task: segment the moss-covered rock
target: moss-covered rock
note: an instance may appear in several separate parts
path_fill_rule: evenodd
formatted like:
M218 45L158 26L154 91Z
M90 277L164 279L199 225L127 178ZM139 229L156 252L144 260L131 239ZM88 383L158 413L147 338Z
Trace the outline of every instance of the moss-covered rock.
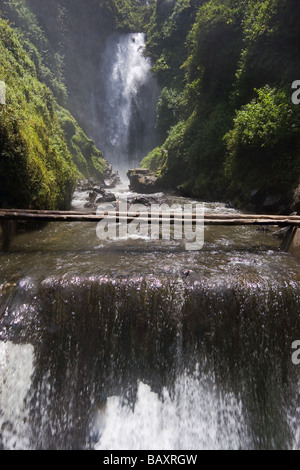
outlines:
M59 107L57 113L59 121L64 133L67 144L73 160L82 177L87 178L93 177L100 181L102 181L108 165L101 151L97 149L93 140L89 139L80 127L74 117L66 109Z
M76 179L83 176L87 177L91 175L100 179L108 165L91 140L87 138L75 120L67 111L57 105L57 102L51 90L39 80L37 68L33 59L39 54L32 44L31 49L24 45L22 36L4 20L0 19L0 79L6 83L6 105L0 105L0 206L27 208L62 209L69 205ZM35 51L32 58L30 51Z

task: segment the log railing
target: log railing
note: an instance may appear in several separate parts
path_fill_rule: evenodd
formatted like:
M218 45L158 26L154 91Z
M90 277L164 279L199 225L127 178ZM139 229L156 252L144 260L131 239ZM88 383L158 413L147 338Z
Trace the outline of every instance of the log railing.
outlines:
M13 227L15 223L23 221L58 222L99 222L105 219L106 221L129 223L137 219L139 223L145 223L149 224L166 220L172 225L177 224L190 224L195 225L199 223L209 226L269 226L288 227L290 228L282 244L283 249L288 250L300 225L300 216L296 215L243 214L237 213L217 214L219 213L204 213L203 217L195 214L177 213L172 211L159 213L160 212L136 212L129 209L128 212L103 212L57 211L35 210L7 209L0 209L0 222L2 230L2 242L4 251L8 250L13 233Z

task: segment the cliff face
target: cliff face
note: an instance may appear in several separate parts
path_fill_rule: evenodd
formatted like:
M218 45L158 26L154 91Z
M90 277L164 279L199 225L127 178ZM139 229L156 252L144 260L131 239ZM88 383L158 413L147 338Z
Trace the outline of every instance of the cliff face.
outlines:
M39 24L43 30L54 53L60 56L63 63L63 71L64 81L68 91L68 96L66 104L68 108L77 119L88 135L91 135L92 125L92 118L90 110L90 97L95 85L99 64L107 36L113 31L114 25L113 17L108 10L100 7L101 2L90 0L87 7L86 3L79 0L71 1L64 0L60 1L42 2L35 0L28 0L27 3L35 14Z
M87 124L88 107L86 94L91 86L92 71L87 68L88 63L96 63L90 59L97 48L96 41L89 32L87 25L84 20L83 2L72 2L72 16L60 2L33 2L22 0L11 0L7 2L1 2L0 45L0 77L6 84L6 105L0 105L0 204L4 206L46 208L52 209L68 207L75 182L78 177L93 177L101 180L108 167L103 155L87 136L88 126L83 131L78 121L83 125ZM107 34L112 26L112 22L106 17L101 20ZM89 17L85 21L92 21L93 9L89 10ZM98 19L96 14L93 23L95 29ZM73 117L66 107L79 119Z
M242 2L237 0L191 0L181 1L157 0L155 11L148 28L148 49L155 62L154 69L163 87L162 94L158 104L158 127L161 137L161 145L144 160L143 166L158 171L162 185L179 188L186 194L208 200L225 199L252 210L271 210L266 201L277 201L271 209L275 211L287 211L291 209L293 191L298 184L300 169L300 152L299 111L291 100L292 95L291 84L298 79L299 46L298 21L300 9L298 0L247 0Z
M27 0L26 3L37 19L38 23L44 32L54 56L59 56L62 63L64 82L68 90L67 107L76 118L87 134L95 139L94 133L95 122L100 116L93 116L91 110L91 100L94 92L101 93L104 84L101 85L99 75L103 53L105 49L107 39L116 31L122 32L139 31L142 27L143 12L147 11L148 7L141 2L134 0L89 0L88 3L81 0L53 0L49 2L42 2L38 0ZM101 103L101 94L97 99Z
M24 40L4 21L0 19L0 75L6 85L6 104L0 106L0 204L4 206L46 208L52 209L66 207L70 200L77 171L66 143L64 135L58 119L55 100L51 91L37 77L37 70L32 58L32 54L25 49L32 45Z

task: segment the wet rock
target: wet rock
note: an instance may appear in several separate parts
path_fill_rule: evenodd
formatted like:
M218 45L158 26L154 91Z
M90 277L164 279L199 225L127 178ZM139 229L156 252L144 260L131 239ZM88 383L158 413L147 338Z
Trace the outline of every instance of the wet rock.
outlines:
M96 187L100 184L93 178L89 178L91 179L82 180L78 181L75 189L78 191L93 191L94 187Z
M288 232L290 227L284 227L280 229L274 232L273 231L273 236L278 239L281 240L283 240L286 236Z
M88 202L84 205L84 209L85 208L95 209L96 207L96 205L92 202Z
M130 205L141 204L146 206L150 206L152 204L161 204L166 201L165 200L165 195L162 193L158 193L154 195L147 195L131 196L127 198L128 204Z
M105 193L105 191L103 187L99 186L95 186L93 189L93 191L94 193L104 195Z
M90 178L83 180L77 182L75 190L80 191L94 191L101 194L102 191L113 188L121 182L118 172L112 170L111 164L107 168L104 172L103 176L103 180L97 180L94 178Z
M158 179L155 173L147 169L143 169L137 168L139 169L128 170L127 175L129 179L130 183L129 188L133 191L144 194L155 193L159 191Z
M295 191L294 191L291 208L294 211L298 214L300 214L300 184L299 184Z
M104 194L98 197L95 201L96 204L107 203L111 202L115 202L116 200L116 196L112 193L104 193Z
M114 171L113 172L111 164L110 166L109 164L107 169L104 173L104 184L105 188L110 189L114 188L115 186L121 182L119 174L117 171Z
M97 193L93 192L90 192L88 198L88 199L90 202L94 202L97 196Z
M109 189L113 188L118 184L121 182L118 172L113 172L115 173L112 173L111 177L104 180L104 184L107 189Z

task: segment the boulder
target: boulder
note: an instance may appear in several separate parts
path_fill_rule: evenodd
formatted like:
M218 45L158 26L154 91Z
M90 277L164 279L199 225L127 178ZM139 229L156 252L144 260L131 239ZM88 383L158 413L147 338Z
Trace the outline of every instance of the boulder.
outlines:
M84 204L84 208L95 209L96 207L94 203L92 202L86 202L88 203Z
M121 182L119 174L117 171L113 171L112 166L110 165L108 165L107 169L104 173L104 182L105 188L109 189L113 188L118 184Z
M110 177L105 179L104 182L105 187L108 189L114 188L115 186L121 182L118 172L114 172Z
M156 193L158 194L148 195L129 196L127 199L129 205L141 204L145 206L149 206L152 204L161 204L166 201L165 200L165 195L162 193Z
M107 203L111 202L115 202L116 200L116 196L112 193L104 193L104 194L98 197L95 201L96 204Z
M105 194L105 190L100 186L95 186L93 189L93 191L94 193L103 195Z
M138 193L146 194L155 193L159 191L158 184L158 179L155 173L147 169L143 169L137 168L139 169L128 170L127 175L129 179L130 183L129 187L131 191L134 191Z
M272 207L278 207L279 204L282 200L282 195L278 194L272 194L268 196L264 199L263 206L267 208Z

